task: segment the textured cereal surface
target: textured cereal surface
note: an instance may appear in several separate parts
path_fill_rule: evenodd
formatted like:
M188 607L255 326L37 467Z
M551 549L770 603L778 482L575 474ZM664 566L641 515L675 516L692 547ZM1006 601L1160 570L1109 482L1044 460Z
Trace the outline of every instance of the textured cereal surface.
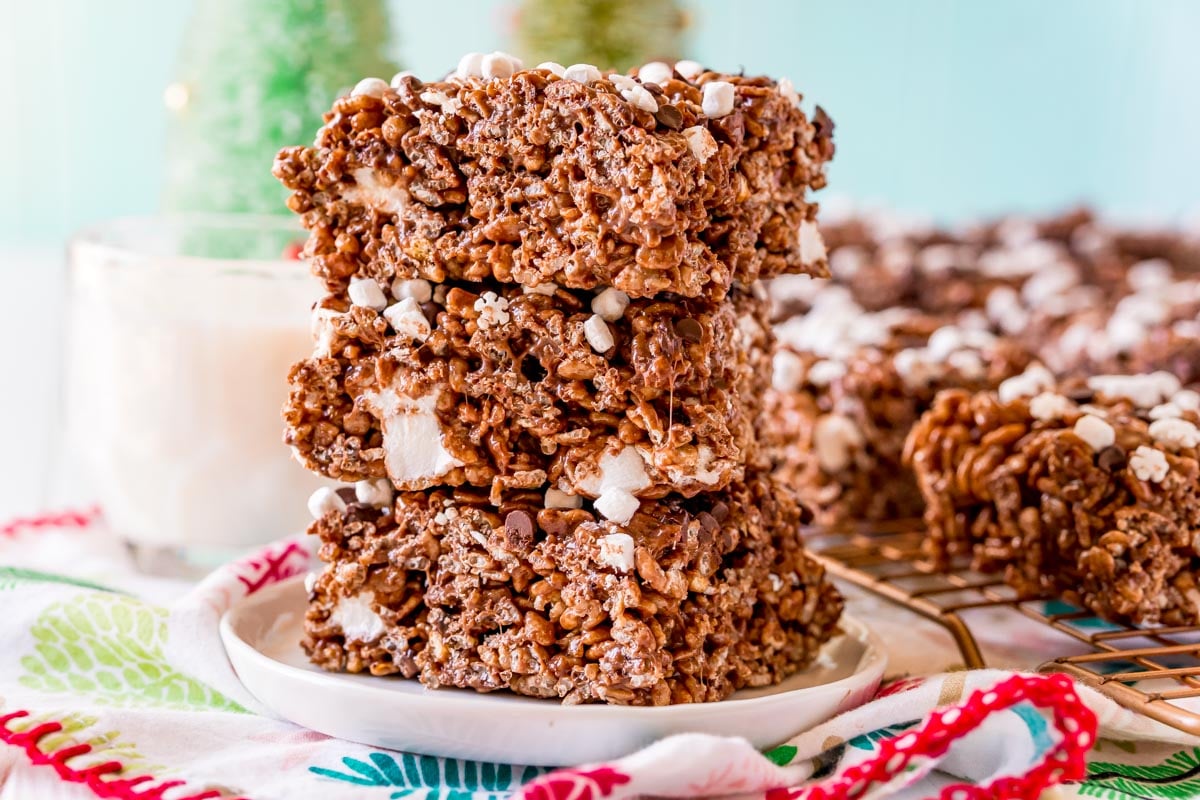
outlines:
M930 554L941 557L968 552L979 569L1004 572L1008 582L1023 593L1054 592L1109 619L1144 624L1195 624L1200 622L1200 595L1196 583L1200 562L1200 464L1195 446L1169 446L1153 435L1149 411L1129 400L1074 391L1070 411L1060 419L1038 420L1032 416L1028 397L1002 403L994 393L956 391L943 392L912 432L907 453L926 502ZM1113 429L1115 443L1098 450L1076 431L1076 423L1085 413L1100 417ZM1135 468L1153 462L1166 463L1162 477ZM1180 413L1186 427L1200 421L1194 410Z
M786 272L826 273L824 247L808 238L802 250L801 224L814 222L817 209L805 193L823 186L825 164L833 156L832 122L820 111L812 122L770 79L705 73L690 81L677 75L661 84L638 84L654 97L655 114L626 100L611 75L589 84L558 77L546 70L522 70L507 78L422 82L409 76L379 98L362 95L337 99L313 147L285 148L276 159L275 174L292 192L289 203L311 233L307 247L314 271L334 293L343 291L350 277L494 280L532 285L549 280L570 288L617 287L638 298L663 293L720 298L734 285ZM736 92L733 112L711 119L701 110L704 83L731 82ZM714 149L705 159L688 141L697 134Z
M740 688L772 684L810 663L833 632L843 603L818 564L802 550L799 509L766 479L755 478L721 493L644 502L631 521L623 526L598 518L589 508L546 509L540 493L514 493L497 509L484 496L462 490L399 494L393 508L379 509L352 503L344 514L328 513L310 529L321 538L320 558L327 564L314 583L307 615L305 646L315 663L328 669L416 678L428 686L508 691L572 703L601 702L642 705L720 700ZM349 635L338 624L337 608L349 597L367 598L380 623L367 642ZM611 544L624 541L630 546L623 554Z
M285 416L287 441L308 468L341 481L388 476L402 491L461 484L488 488L495 503L506 489L550 486L595 497L601 460L631 446L644 460L648 482L635 493L645 496L718 490L737 480L759 457L755 430L770 371L770 337L763 300L740 291L719 302L665 296L633 301L618 320L600 323L615 342L608 351L598 352L588 338L593 293L558 290L552 296L492 283L492 304L503 303L503 314L482 320L484 286L467 284L443 290L420 308L431 330L424 342L399 336L379 312L329 299L324 351L293 366ZM389 443L385 435L398 404L376 400L381 390L393 391L408 408L429 402L437 427L420 435L437 437L456 465L414 476L389 473Z

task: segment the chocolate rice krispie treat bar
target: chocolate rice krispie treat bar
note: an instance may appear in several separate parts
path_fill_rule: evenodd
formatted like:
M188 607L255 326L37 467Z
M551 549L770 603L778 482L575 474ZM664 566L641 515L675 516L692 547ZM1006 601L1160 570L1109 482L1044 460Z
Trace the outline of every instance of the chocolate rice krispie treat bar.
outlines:
M930 406L937 391L950 387L989 388L1026 368L1032 357L1023 347L990 332L979 316L940 317L900 307L871 313L854 302L845 286L829 286L819 293L806 314L792 318L774 328L779 341L774 363L772 386L766 396L764 419L765 444L780 482L795 491L802 503L813 511L817 524L834 525L863 520L881 521L920 517L924 506L911 471L903 464L902 453L909 430Z
M325 669L417 678L427 686L498 690L574 703L596 702L645 705L721 700L739 688L769 685L810 663L835 631L842 601L817 562L805 553L799 533L799 508L766 478L752 477L719 493L643 501L627 523L614 523L577 498L569 503L551 492L513 492L497 508L482 494L461 488L392 495L388 484L364 480L354 492L318 494L312 533L320 536L323 571L310 577L304 648Z
M1096 376L1084 382L1057 386L1052 376L1039 366L1002 384L997 392L944 391L914 429L905 451L925 499L929 554L944 559L956 554L971 554L976 569L1004 572L1007 581L1022 593L1053 592L1108 619L1139 624L1200 624L1200 437L1200 394L1183 388L1171 373Z
M739 290L718 302L672 296L632 300L613 287L603 291L535 290L499 283L432 286L420 278L394 285L395 300L371 281L381 309L329 299L315 311L317 352L291 369L285 439L308 468L341 481L387 477L399 491L461 485L483 487L497 504L506 490L548 488L593 499L611 519L626 520L638 498L721 490L739 479L759 458L755 428L770 375L770 337L763 298Z
M603 73L589 65L561 66L550 62L528 70L510 56L469 54L447 80L426 82L402 73L389 84L368 78L334 104L314 146L286 148L277 157L274 173L292 193L288 203L311 233L305 251L332 294L343 294L352 278L371 278L385 285L396 279L494 281L584 289L616 288L637 299L664 293L720 300L734 285L787 272L826 275L825 250L806 191L825 185L825 166L833 154L832 121L819 109L810 121L790 81L716 73L689 62L647 64L634 75Z

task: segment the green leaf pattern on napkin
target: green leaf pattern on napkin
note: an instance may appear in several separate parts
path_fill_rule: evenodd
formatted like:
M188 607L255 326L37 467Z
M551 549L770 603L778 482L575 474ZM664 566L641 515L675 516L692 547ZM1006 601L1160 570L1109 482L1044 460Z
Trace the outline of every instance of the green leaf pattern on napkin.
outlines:
M22 658L20 683L27 688L50 693L84 694L98 702L121 706L154 706L186 710L206 710L245 711L239 705L213 689L175 669L163 656L167 635L167 611L126 596L90 593L46 607L32 627L33 651Z
M312 773L327 778L364 787L388 787L398 789L388 795L393 800L418 796L425 800L501 800L524 784L548 772L545 767L514 767L510 765L442 758L404 753L396 756L381 752L373 752L368 755L369 762L347 756L342 759L346 772L314 766L309 768Z

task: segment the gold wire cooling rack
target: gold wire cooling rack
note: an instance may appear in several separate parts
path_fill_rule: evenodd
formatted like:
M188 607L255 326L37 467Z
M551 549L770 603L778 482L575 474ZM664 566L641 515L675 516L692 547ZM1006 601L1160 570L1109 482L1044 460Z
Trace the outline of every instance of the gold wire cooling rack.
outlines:
M1040 665L1039 671L1064 673L1091 686L1122 705L1185 732L1200 736L1200 713L1181 707L1178 701L1200 697L1200 626L1144 628L1109 623L1046 595L1019 595L998 576L972 571L966 556L942 568L924 557L920 548L925 529L919 519L839 531L813 528L806 531L806 543L834 575L869 592L900 605L944 627L954 639L968 668L985 667L984 656L963 614L980 609L1007 609L1041 623L1084 645L1087 652L1059 657Z

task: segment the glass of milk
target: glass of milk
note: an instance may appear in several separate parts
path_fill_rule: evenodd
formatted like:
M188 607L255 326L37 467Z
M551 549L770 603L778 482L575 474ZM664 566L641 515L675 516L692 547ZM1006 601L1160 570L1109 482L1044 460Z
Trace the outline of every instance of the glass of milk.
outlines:
M120 219L78 233L69 246L69 303L63 390L64 420L55 475L57 495L98 501L107 524L130 544L139 562L147 571L178 573L190 565L211 564L262 543L303 530L307 520L306 498L321 482L292 460L282 440L281 408L286 396L288 367L311 352L310 308L321 292L305 262L284 256L303 240L303 233L291 219L230 215L187 215Z

